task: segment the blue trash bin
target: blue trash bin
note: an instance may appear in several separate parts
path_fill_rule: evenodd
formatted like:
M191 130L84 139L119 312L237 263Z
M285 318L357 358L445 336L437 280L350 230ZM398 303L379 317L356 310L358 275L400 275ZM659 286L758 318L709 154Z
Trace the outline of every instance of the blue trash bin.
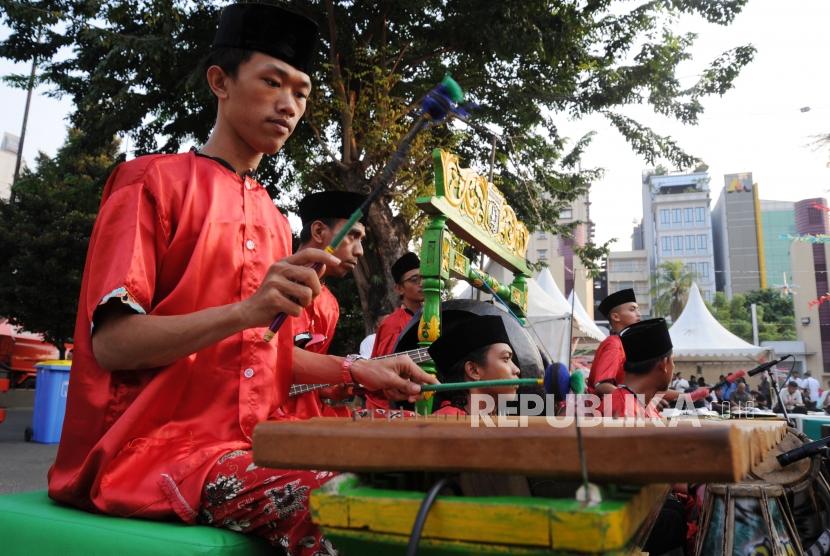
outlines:
M59 443L60 439L66 406L71 361L53 360L55 361L45 361L36 365L36 383L32 429L32 441L49 444Z

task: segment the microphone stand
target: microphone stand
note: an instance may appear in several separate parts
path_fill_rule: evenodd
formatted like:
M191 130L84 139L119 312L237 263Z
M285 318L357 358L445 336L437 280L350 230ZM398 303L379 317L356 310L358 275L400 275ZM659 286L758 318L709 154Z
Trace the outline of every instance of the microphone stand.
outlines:
M777 382L774 379L772 371L772 367L766 371L766 372L771 384L775 384L777 388L772 388L770 392L775 392L776 403L780 404L783 413L785 417L785 420L790 427L797 428L794 421L790 418L785 406L780 400L780 394L787 385L794 371L795 365L793 364L789 372L783 382L783 386L779 386Z

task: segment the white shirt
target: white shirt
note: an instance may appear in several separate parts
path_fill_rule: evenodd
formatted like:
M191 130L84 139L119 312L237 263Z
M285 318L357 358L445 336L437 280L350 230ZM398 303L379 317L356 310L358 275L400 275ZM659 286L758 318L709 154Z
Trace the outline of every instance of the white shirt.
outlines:
M371 356L376 337L376 334L373 333L364 338L360 345L359 349L359 353L363 358L367 359L371 358Z
M679 391L684 392L689 388L689 382L685 379L681 378L679 379L678 379L675 385L674 389Z
M803 388L809 392L810 400L818 403L819 397L819 388L820 384L813 376L803 379Z
M793 409L797 406L803 406L804 404L802 396L800 390L796 390L793 394L790 394L789 389L784 389L780 394L780 401L788 411Z

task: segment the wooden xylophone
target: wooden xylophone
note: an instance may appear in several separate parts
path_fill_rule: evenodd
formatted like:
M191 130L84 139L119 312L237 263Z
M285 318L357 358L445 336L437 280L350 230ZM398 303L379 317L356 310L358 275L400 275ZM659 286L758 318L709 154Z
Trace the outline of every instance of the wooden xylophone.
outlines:
M527 417L525 427L517 417L492 418L503 426L487 427L482 421L474 428L470 417L448 417L429 416L405 419L356 419L317 418L306 421L264 422L254 430L254 459L258 465L279 468L297 468L363 472L384 471L416 471L498 473L575 479L581 475L574 424L561 418ZM785 437L787 430L785 421L700 421L694 422L678 420L671 426L643 420L636 426L623 426L623 420L581 418L583 445L590 481L636 484L672 482L736 482L745 478Z

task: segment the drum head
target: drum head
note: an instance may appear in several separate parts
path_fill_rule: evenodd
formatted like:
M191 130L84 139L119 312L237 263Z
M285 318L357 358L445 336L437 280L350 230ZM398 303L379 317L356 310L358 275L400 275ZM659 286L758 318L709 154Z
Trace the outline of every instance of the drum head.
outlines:
M444 328L451 326L456 322L474 315L496 315L501 316L515 353L516 364L521 369L521 378L542 378L547 361L543 359L542 352L528 331L524 328L510 315L491 304L486 302L466 299L448 300L442 303L441 320ZM401 352L416 349L418 345L417 330L422 311L418 311L402 331L396 344L394 351Z
M795 485L807 480L818 471L819 462L818 458L806 458L782 468L775 456L801 446L809 440L803 435L789 428L786 436L777 446L768 452L760 463L754 466L748 477L749 480L755 479L771 484L776 484L788 487Z

